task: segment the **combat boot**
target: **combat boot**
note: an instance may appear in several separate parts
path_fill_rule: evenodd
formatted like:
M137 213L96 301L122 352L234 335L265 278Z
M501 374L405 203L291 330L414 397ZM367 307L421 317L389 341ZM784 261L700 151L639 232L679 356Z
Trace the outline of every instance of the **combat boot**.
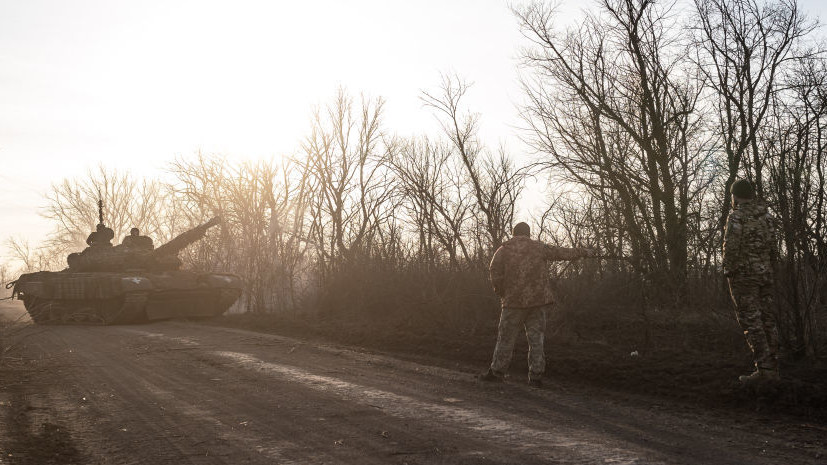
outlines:
M777 369L769 369L759 368L750 375L743 375L739 376L739 382L745 384L749 384L757 382L778 381L780 377Z
M478 380L489 382L504 382L504 375L500 374L489 368L487 372L478 376Z

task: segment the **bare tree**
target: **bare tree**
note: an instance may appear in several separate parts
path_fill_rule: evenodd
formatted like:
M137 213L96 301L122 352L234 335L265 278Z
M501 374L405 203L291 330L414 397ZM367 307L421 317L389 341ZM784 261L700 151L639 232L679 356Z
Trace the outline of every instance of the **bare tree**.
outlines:
M799 56L810 52L795 49L799 40L813 30L814 24L807 21L799 11L796 0L780 0L759 3L755 0L695 0L698 61L700 70L713 90L721 144L726 155L726 176L723 193L727 193L740 172L753 180L760 195L764 193L763 167L765 158L760 148L760 132L765 123L773 96L778 90L778 81L785 65L792 62ZM721 230L731 205L729 195L724 195L719 225Z
M689 204L703 192L698 182L701 165L705 162L704 147L697 137L700 126L697 105L701 90L691 73L686 73L683 64L687 61L669 19L669 12L650 0L606 0L601 3L603 16L589 16L583 24L563 37L558 36L552 25L553 10L537 2L515 12L532 46L524 52L525 65L535 73L523 83L530 101L524 113L532 134L530 140L537 150L551 156L539 166L549 168L562 179L579 185L623 214L623 227L630 237L629 245L640 269L654 270L671 278L667 281L680 289L684 283L688 260Z
M101 165L94 171L89 171L86 177L81 179L65 179L62 183L53 185L50 192L46 196L47 204L44 215L48 219L53 220L56 226L47 241L47 246L57 254L63 254L71 250L79 250L86 246L85 239L98 222L98 199L102 200L104 207L104 221L115 233L116 240L122 237L133 227L141 228L145 234L154 235L159 233L156 219L163 208L162 190L160 182L152 180L136 180L130 174L107 169Z
M280 164L269 161L250 162L238 164L229 163L224 157L200 155L191 161L179 160L172 164L170 169L176 177L176 190L183 198L180 205L185 215L185 223L196 224L213 215L221 215L222 223L217 234L195 244L184 251L188 263L196 268L229 270L241 275L245 286L244 305L247 310L261 312L271 309L283 310L296 308L299 270L307 244L301 238L304 232L304 219L309 193L306 176L296 176L296 166L290 159Z
M436 266L442 253L446 253L452 269L459 269L461 260L466 263L471 260L471 252L463 233L470 218L474 211L474 205L467 193L467 179L463 174L463 169L452 162L451 147L425 138L418 140L411 140L401 144L390 160L400 189L405 200L404 204L409 210L412 223L417 232L418 246L421 256L432 266Z
M315 194L308 210L312 219L309 233L323 260L325 269L332 270L342 263L352 260L368 249L378 230L392 216L393 210L388 203L392 193L386 162L389 152L381 133L381 118L384 101L380 99L374 102L363 97L360 106L354 109L353 99L340 89L334 102L326 108L324 113L316 111L311 134L305 142L304 148L307 159L305 166L311 179L309 183Z
M12 260L22 265L22 272L27 273L41 271L56 271L65 266L65 256L61 255L61 250L56 250L52 247L45 245L33 246L26 238L9 238L6 243L8 249Z
M486 255L498 247L504 239L513 220L514 206L522 188L522 178L502 148L495 156L485 150L478 136L478 114L462 112L462 101L469 88L469 84L457 77L443 75L441 86L436 93L423 91L421 98L425 105L433 109L441 123L445 134L453 146L455 154L461 161L470 184L477 207L484 217L481 226L487 237L485 247Z
M825 247L824 205L825 199L824 173L827 166L823 154L827 144L827 65L821 59L807 58L798 61L782 90L774 94L768 114L769 123L763 132L761 151L766 155L767 186L766 190L776 209L781 226L781 242L786 253L781 262L783 273L778 274L783 285L781 322L794 351L810 356L815 355L818 311L827 281L827 263L824 259Z
M11 289L7 289L6 285L13 280L14 274L10 267L8 263L4 262L0 262L0 299L9 297L11 294Z

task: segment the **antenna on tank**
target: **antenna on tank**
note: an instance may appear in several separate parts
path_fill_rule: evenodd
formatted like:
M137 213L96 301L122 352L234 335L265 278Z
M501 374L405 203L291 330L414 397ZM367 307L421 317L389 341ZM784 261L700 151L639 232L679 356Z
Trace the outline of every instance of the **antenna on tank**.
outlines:
M103 203L101 193L99 188L98 190L98 194L99 200L98 199L99 220L99 224L104 224L103 213Z

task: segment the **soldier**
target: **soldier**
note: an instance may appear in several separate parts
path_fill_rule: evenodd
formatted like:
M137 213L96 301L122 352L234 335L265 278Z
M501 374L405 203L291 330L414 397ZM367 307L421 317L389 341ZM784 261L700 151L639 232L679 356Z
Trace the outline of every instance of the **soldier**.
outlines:
M87 238L86 242L88 246L112 246L111 241L114 237L114 231L110 228L106 226L102 223L98 223L96 227L96 231L92 232Z
M149 251L154 250L154 244L151 238L147 236L141 236L138 228L131 228L129 236L125 236L122 241L122 245L130 250Z
M740 376L739 381L746 383L761 380L778 379L778 336L774 312L773 283L773 258L777 256L774 219L767 211L767 207L755 199L755 190L748 180L737 180L731 187L733 209L728 216L723 245L723 271L729 282L731 296L736 308L736 316L753 354L755 370L752 374Z
M504 243L495 253L489 268L491 282L495 293L500 297L502 306L497 341L490 368L480 379L486 381L502 381L512 358L515 341L521 326L525 328L529 349L528 361L529 365L529 384L533 387L541 387L545 364L543 343L547 311L554 301L547 262L557 260L573 260L583 257L595 256L597 251L581 248L567 248L551 246L530 238L530 226L522 221L513 228L513 237Z

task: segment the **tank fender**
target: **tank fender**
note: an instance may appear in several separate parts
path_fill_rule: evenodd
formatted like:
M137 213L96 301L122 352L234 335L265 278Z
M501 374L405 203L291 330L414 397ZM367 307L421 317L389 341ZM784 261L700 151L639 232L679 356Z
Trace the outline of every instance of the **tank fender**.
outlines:
M20 280L14 284L13 295L17 295L21 294L26 295L31 295L35 296L44 297L45 295L44 283L41 281L28 281Z
M138 276L128 276L121 278L122 291L125 292L141 291L145 291L155 289L152 283L149 278Z
M207 274L203 274L198 277L199 282L200 282L211 288L236 288L240 289L242 286L241 279L237 275L214 273Z

